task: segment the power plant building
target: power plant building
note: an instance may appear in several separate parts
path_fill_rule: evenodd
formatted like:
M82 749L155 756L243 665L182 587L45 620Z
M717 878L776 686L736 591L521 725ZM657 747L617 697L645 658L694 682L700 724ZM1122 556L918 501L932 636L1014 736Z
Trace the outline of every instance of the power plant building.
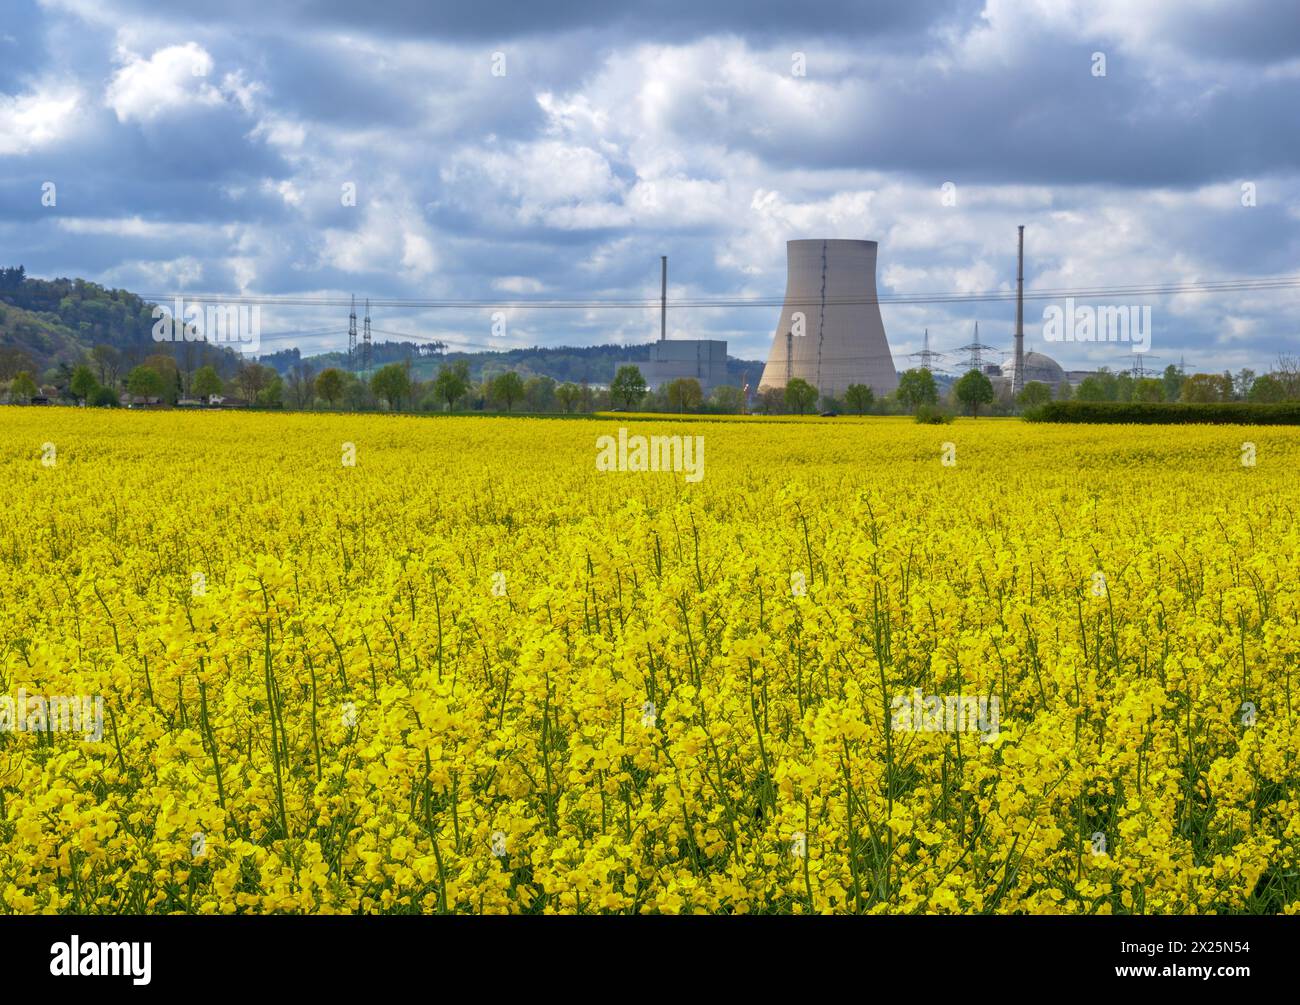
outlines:
M878 397L896 390L898 379L877 302L876 278L877 242L861 240L813 239L787 241L787 284L785 301L759 387L783 389L791 378L802 378L825 396L840 397L851 384L867 384Z
M672 339L656 341L649 346L649 361L636 363L649 388L656 389L679 378L692 378L698 381L705 396L716 387L727 383L727 342L723 340L694 340Z
M1023 354L1023 374L1018 371L1014 360L1001 366L1001 374L1010 382L1010 386L1015 389L1023 389L1024 384L1031 382L1039 382L1047 384L1053 391L1063 382L1068 381L1067 374L1057 361L1042 353L1031 351Z

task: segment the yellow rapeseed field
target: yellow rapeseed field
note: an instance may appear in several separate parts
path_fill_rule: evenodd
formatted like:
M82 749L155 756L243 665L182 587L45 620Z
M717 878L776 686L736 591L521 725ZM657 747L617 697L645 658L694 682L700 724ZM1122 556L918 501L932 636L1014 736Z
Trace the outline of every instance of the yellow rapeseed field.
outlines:
M0 910L8 912L930 912L1300 912L1300 436L1286 429L1037 426L988 419L931 427L893 419L745 422L140 412L4 407L0 424ZM679 471L598 470L598 436L617 438L626 435L704 437L702 478Z

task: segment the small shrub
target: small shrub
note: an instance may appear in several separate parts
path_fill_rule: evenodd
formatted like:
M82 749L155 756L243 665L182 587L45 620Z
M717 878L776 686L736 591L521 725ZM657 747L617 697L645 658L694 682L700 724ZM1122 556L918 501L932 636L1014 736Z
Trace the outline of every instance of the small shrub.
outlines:
M915 415L915 422L923 424L947 424L952 422L954 417L951 413L935 405L924 404L919 406Z

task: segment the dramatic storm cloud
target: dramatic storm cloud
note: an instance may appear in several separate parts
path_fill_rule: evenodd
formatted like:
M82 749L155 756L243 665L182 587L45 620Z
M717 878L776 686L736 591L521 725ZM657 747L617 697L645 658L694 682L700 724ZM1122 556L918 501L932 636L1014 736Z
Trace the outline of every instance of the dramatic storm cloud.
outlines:
M76 275L143 293L232 292L266 296L595 301L657 298L659 254L670 256L671 299L779 298L784 291L786 240L813 237L877 239L882 295L973 293L1014 288L1016 225L1025 224L1029 290L1200 283L1293 273L1300 248L1300 8L1286 0L871 2L573 3L179 2L162 11L142 0L7 0L0 57L0 265L23 263L34 276ZM1108 298L1153 307L1152 356L1202 369L1262 368L1300 342L1300 291L1278 290ZM505 335L492 336L493 305L471 310L384 308L375 326L474 347L642 342L658 335L651 309L505 309ZM885 304L884 321L900 369L928 326L936 349L967 343L977 319L983 341L1009 348L1013 305L982 302ZM764 358L778 315L773 306L675 308L672 334L728 339L732 355ZM310 305L266 311L274 347L339 348L343 335L294 335L346 326L339 310ZM1127 365L1124 347L1046 345L1040 300L1025 310L1029 345L1072 366ZM54 206L41 203L46 182L58 192Z

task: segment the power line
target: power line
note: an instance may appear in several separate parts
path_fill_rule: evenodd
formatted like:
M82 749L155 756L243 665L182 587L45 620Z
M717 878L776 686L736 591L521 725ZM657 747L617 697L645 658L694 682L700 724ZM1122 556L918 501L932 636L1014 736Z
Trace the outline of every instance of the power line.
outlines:
M783 297L758 297L684 298L668 301L669 306L704 308L779 307L789 302L803 306L845 306L879 304L925 304L995 302L1013 302L1018 294L1013 290L972 292L895 293L868 297L829 297L790 301ZM1025 290L1025 300L1086 299L1251 291L1300 288L1300 276L1281 276L1250 279ZM372 299L374 306L395 309L456 309L477 310L493 308L578 310L662 308L662 299L538 300L408 299ZM144 299L159 303L179 296L225 304L296 307L350 307L350 300L339 297L313 297L230 294L167 294L142 294Z

